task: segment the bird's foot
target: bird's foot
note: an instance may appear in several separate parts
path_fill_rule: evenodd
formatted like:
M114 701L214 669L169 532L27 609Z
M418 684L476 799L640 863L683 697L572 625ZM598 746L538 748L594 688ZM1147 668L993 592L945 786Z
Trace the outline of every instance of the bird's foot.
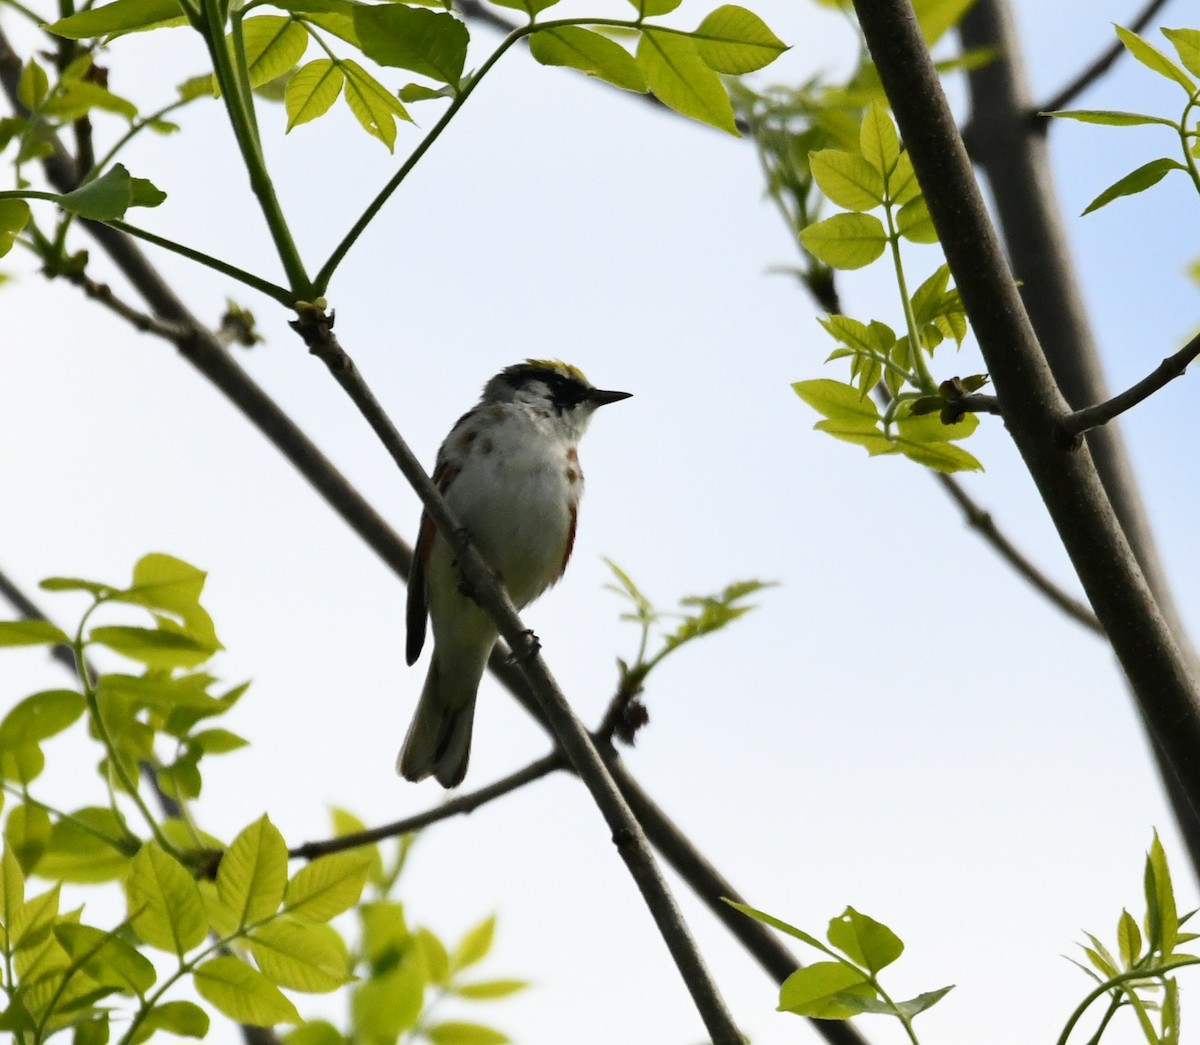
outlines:
M510 662L517 663L531 661L539 655L541 650L541 643L533 630L527 629L524 633L526 641L523 649L519 650L514 649L510 655Z

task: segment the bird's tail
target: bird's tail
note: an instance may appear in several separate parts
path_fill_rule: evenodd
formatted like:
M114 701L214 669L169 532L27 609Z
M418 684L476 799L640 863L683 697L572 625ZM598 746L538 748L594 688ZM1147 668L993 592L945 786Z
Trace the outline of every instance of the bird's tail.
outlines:
M433 775L446 788L457 787L465 777L469 758L477 691L483 668L481 663L478 672L461 670L465 665L458 664L448 671L442 671L440 659L435 651L417 709L397 761L397 772L408 780L418 781Z

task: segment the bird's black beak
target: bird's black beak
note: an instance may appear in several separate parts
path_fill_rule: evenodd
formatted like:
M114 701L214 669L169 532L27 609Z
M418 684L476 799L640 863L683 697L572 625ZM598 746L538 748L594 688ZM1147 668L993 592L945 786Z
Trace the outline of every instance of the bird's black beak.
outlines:
M631 397L633 393L596 389L591 389L588 394L588 401L597 406L604 405L617 402Z

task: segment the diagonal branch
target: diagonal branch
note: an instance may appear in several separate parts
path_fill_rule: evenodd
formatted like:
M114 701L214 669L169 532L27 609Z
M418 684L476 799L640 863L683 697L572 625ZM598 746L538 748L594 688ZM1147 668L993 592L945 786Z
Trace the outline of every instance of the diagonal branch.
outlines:
M1070 105L1075 98L1100 78L1127 50L1118 39L1072 80L1042 105L1033 107L1031 115L1063 109ZM1145 27L1166 4L1169 0L1151 0L1126 27L1139 34ZM1044 131L1051 121L1047 118L1036 116L1037 126Z
M1200 333L1176 353L1164 359L1155 370L1125 391L1104 402L1075 411L1062 420L1062 431L1067 438L1075 438L1092 429L1104 425L1126 411L1137 405L1175 379L1183 375L1189 365L1200 353Z

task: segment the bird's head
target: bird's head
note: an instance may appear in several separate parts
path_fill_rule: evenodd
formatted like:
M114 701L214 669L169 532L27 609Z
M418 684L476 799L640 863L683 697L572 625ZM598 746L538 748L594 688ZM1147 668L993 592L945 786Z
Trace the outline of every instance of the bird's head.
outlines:
M522 363L507 367L489 381L484 390L483 399L485 403L518 403L527 405L570 421L582 428L596 408L631 397L631 393L596 389L579 368L557 360L530 359Z

